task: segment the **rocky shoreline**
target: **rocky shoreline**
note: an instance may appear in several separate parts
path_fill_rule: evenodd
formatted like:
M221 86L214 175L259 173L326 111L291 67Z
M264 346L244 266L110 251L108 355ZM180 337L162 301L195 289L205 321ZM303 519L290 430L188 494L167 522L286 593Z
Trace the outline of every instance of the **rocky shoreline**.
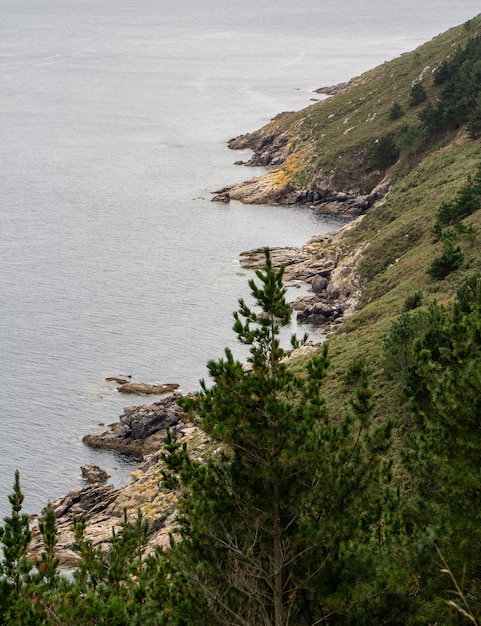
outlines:
M193 457L201 461L212 443L203 431L190 422L177 403L179 395L175 385L155 386L164 389L164 395L156 402L125 407L118 421L107 430L86 435L83 439L85 444L94 447L114 450L139 458L140 464L133 473L131 483L118 489L104 482L108 478L99 467L84 466L82 470L86 483L51 503L57 519L58 537L58 556L64 565L74 566L79 560L74 550L73 520L84 518L86 522L86 538L107 551L112 532L120 530L125 509L129 518L135 518L138 508L150 524L148 543L149 551L168 544L169 536L175 528L176 508L179 493L163 488L162 470L166 469L161 457L163 442L169 429L178 440L185 442ZM291 303L299 321L320 326L327 335L354 312L362 291L362 281L358 278L357 268L364 249L347 250L342 237L362 216L332 233L314 238L301 248L274 248L269 251L275 269L285 266L284 275L285 282L301 281L311 285L308 293ZM264 248L240 253L241 265L247 269L260 269L265 262ZM38 528L34 523L31 555L39 554L43 546Z
M206 435L187 419L176 402L178 394L170 394L153 404L127 407L117 424L112 425L109 431L86 436L85 440L88 444L129 453L141 456L143 460L132 474L131 483L119 488L104 483L106 475L96 472L101 468L85 466L82 470L87 484L72 489L68 494L51 502L56 516L58 533L57 554L62 565L73 567L80 560L74 549L73 521L83 519L87 522L85 536L104 551L108 550L112 532L120 531L125 509L129 519L135 519L138 509L149 523L148 553L153 552L157 546L166 546L169 542L169 535L175 530L176 508L178 492L164 488L162 472L166 467L161 457L162 441L169 429L178 440L185 443L193 458L201 461L210 443ZM42 551L43 545L38 525L33 523L30 555L37 556Z
M344 234L362 219L362 215L335 232L313 238L301 248L270 248L271 260L275 269L285 266L284 281L303 281L311 286L308 294L295 300L291 305L297 316L297 321L319 326L328 334L344 320L354 313L362 292L363 283L358 274L357 269L365 248L361 247L354 250L348 250L343 241ZM241 266L247 269L259 269L264 265L264 249L258 249L241 253Z
M79 558L74 549L73 520L83 518L86 523L86 538L107 551L112 533L120 531L125 511L130 519L135 519L138 509L149 523L148 551L169 544L169 537L175 530L179 493L163 487L163 472L166 468L162 456L163 442L169 429L177 439L186 444L192 457L201 462L213 444L204 432L189 420L177 403L179 393L175 384L166 385L138 383L116 377L109 379L120 385L117 390L122 393L163 394L155 403L127 406L117 422L104 431L86 435L82 442L92 447L114 450L138 458L140 463L128 485L118 488L104 482L109 478L100 467L87 465L81 468L85 483L52 503L57 520L58 538L58 555L62 564L74 567ZM365 212L388 192L391 181L386 181L367 195L334 189L328 176L311 189L295 189L291 185L281 186L275 171L262 177L216 191L213 200L224 202L238 200L248 203L268 203L307 204L315 209L353 218L336 232L313 238L301 248L270 248L270 255L275 270L284 265L285 283L302 282L309 286L308 293L290 303L298 321L315 325L327 335L353 314L359 302L363 286L357 270L366 247L351 249L346 244L344 234L363 218ZM289 156L289 137L281 133L265 134L268 127L231 140L228 146L233 149L250 149L255 152L250 161L242 164L275 167L282 164ZM246 269L261 269L265 261L264 248L240 253L241 266ZM34 522L31 555L38 555L43 548L38 526ZM318 92L331 95L351 88L360 78ZM316 346L305 346L301 352L313 350Z

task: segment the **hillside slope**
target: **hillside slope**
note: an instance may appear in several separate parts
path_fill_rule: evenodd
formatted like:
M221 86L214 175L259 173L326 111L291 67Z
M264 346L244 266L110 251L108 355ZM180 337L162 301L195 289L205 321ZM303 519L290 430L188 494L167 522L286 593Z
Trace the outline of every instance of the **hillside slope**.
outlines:
M373 69L354 79L333 96L297 112L280 114L261 129L229 141L231 149L253 149L254 155L246 165L268 166L272 170L264 176L220 190L217 197L225 201L231 199L251 203L306 203L327 210L355 215L363 212L388 189L390 180L398 180L411 171L425 155L425 148L414 128L419 125L418 115L422 106L410 106L410 91L414 83L420 83L426 90L429 101L434 101L441 88L433 84L433 71L459 47L464 47L469 39L481 33L481 21L478 17L437 37L413 51ZM373 150L381 138L387 134L393 135L400 147L400 158L389 168L369 166ZM405 114L396 119L390 119L393 102L401 107ZM379 194L371 195L381 182L386 183Z
M434 135L426 134L419 116L429 103L435 107L442 96L443 85L435 83L435 70L481 34L481 16L448 31L410 53L386 63L351 81L346 89L297 113L282 114L262 129L236 139L230 143L230 148L250 148L255 151L250 164L270 166L271 171L263 177L221 190L223 198L255 203L265 202L309 204L315 210L346 214L359 219L336 241L338 262L351 269L351 275L343 275L338 283L345 301L353 293L353 285L363 285L356 308L329 339L332 361L329 402L339 409L347 392L343 385L344 373L361 359L373 367L373 387L383 400L383 413L390 412L401 423L404 418L404 409L391 382L387 381L382 364L382 342L393 321L405 310L407 302L417 293L425 309L433 301L449 303L466 278L481 271L481 210L475 210L461 221L464 227L472 227L471 236L461 238L460 245L464 258L462 265L441 280L433 278L428 272L430 265L442 252L443 244L433 238L433 230L441 204L452 202L478 169L481 153L481 139L472 136L462 123ZM373 155L382 137L392 137L399 152L391 166L372 166ZM426 98L422 103L410 104L415 84L423 85ZM301 251L320 259L325 253L322 242ZM392 120L393 104L399 105L402 115Z

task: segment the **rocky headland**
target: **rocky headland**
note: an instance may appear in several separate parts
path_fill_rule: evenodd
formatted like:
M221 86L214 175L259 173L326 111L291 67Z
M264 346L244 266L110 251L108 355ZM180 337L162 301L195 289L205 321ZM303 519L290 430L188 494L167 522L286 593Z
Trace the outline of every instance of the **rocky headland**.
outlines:
M312 166L318 147L313 145L312 138L303 136L306 111L312 110L311 115L318 115L324 102L322 101L303 111L301 118L298 112L287 112L279 114L263 127L255 131L238 136L228 141L228 147L233 150L250 150L254 153L248 161L236 161L237 165L264 167L270 169L265 175L228 186L213 192L213 201L227 203L234 200L249 204L270 204L274 203L290 205L300 204L310 206L314 209L353 218L363 214L386 195L392 182L385 178L383 172L376 170L359 173L359 163L365 161L365 146L356 148L356 157L347 159L345 153L335 158L328 167ZM316 92L328 96L337 96L370 81L370 73L366 73L347 82L328 87L319 88ZM336 114L326 111L323 122L336 122ZM341 125L342 135L348 134L354 128ZM339 161L339 166L332 167L333 161ZM320 136L326 138L326 133Z

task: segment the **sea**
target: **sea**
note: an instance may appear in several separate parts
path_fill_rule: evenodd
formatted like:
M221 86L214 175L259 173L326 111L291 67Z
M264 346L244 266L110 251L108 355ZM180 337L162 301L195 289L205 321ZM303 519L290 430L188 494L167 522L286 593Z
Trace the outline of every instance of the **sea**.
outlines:
M250 274L239 265L239 252L263 246L301 246L313 236L338 228L342 222L305 208L211 203L212 193L226 185L260 175L266 171L233 164L249 158L249 152L230 152L226 143L230 138L259 128L280 112L302 109L321 97L313 90L343 81L412 49L436 35L477 15L479 0L400 0L394 3L379 0L17 0L0 0L0 516L8 515L15 469L19 469L26 513L40 512L47 502L82 484L80 465L93 462L107 470L115 487L127 483L137 460L111 452L89 449L81 437L117 421L125 405L155 402L156 397L127 397L107 377L128 377L140 382L178 383L183 393L197 389L209 359L222 357L226 345L245 358L231 329L239 297L247 297ZM314 342L320 339L317 329L308 328Z

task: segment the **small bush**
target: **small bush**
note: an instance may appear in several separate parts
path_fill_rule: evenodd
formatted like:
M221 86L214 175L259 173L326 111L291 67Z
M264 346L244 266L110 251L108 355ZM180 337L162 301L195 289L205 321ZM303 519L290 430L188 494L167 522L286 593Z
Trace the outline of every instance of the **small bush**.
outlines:
M405 113L402 107L398 102L394 102L391 107L389 115L389 119L392 121L396 120L403 116Z
M397 139L398 145L402 148L406 148L411 145L417 140L420 135L420 128L417 126L404 124L400 129L400 133Z
M406 298L404 304L404 313L411 310L417 308L422 305L423 301L423 296L422 292L418 291Z
M399 157L400 151L392 136L390 135L385 135L376 142L372 151L369 163L369 168L379 168L384 169L395 163Z
M410 97L409 106L412 107L418 106L418 105L427 100L427 94L426 90L421 82L415 82L412 86L409 93Z
M446 278L449 274L458 269L459 269L464 261L464 254L459 245L456 245L455 241L450 238L444 241L444 248L442 254L434 259L428 269L428 274L433 278L440 280ZM454 230L452 229L443 229L446 230Z
M454 227L458 233L468 233L472 228L464 226L460 221L481 208L481 163L473 177L469 176L465 184L459 189L454 200L447 202L443 202L438 210L433 231L436 242L437 241L448 238L453 228L446 228L448 225Z
M343 377L343 381L346 386L348 386L359 382L364 374L368 373L369 369L364 358L360 358L354 360L350 362Z

